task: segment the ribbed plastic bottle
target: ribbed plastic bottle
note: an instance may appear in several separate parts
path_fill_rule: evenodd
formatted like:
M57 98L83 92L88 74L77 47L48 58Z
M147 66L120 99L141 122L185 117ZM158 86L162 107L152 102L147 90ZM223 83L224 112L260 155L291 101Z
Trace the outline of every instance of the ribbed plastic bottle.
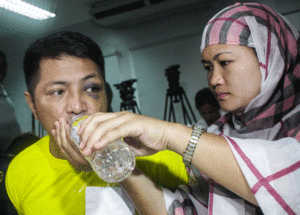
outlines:
M122 181L131 175L132 171L135 167L135 157L134 153L128 145L122 140L120 139L116 141L109 144L104 148L100 150L93 152L91 156L85 158L90 164L99 177L105 181L111 183L116 183ZM74 141L78 148L81 141L81 137L77 133L83 120L89 116L86 115L75 115L71 120L71 125L70 134Z

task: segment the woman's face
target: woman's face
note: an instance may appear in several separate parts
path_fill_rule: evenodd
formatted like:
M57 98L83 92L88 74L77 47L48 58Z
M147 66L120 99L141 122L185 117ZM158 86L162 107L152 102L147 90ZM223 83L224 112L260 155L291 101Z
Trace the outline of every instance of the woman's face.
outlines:
M253 49L245 46L241 46L221 44L207 46L202 53L202 63L207 71L208 85L216 97L223 111L229 112L242 113L251 101L253 99L260 93L261 85L261 73L257 57Z

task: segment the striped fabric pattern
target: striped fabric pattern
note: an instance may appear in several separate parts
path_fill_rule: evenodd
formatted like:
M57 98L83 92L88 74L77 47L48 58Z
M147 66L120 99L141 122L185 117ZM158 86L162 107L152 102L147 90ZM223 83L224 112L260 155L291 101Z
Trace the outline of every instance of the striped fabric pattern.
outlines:
M300 99L300 78L300 44L299 33L295 27L281 15L264 5L255 3L238 3L224 9L215 15L208 23L203 32L201 47L201 53L208 45L221 44L239 45L254 48L257 54L262 76L261 93L251 101L241 116L236 116L230 113L226 114L213 125L209 127L207 131L224 136L229 144L234 155L260 207L255 206L234 194L211 179L203 177L199 174L194 174L198 183L198 187L193 186L185 187L189 196L181 195L178 190L174 193L164 190L166 205L169 210L169 214L205 214L214 215L267 214L271 215L282 214L300 214ZM185 209L188 197L192 200L197 212L189 213ZM174 199L177 199L177 205L174 204ZM203 196L208 196L207 202ZM203 188L207 184L209 189Z
M300 214L300 208L300 138L300 80L300 57L299 52L300 44L299 33L291 23L279 14L264 5L253 3L242 4L238 3L221 11L210 20L203 33L201 51L208 45L219 44L241 45L255 48L257 54L262 75L261 93L251 101L242 116L237 117L230 113L225 115L214 125L210 127L208 131L225 136L264 214ZM217 185L210 194L210 203L209 214L216 214L217 208L221 207L216 196ZM255 211L250 207L245 207L245 211Z
M202 51L206 46L214 44L225 44L249 46L249 43L254 44L258 57L263 78L261 85L261 94L252 101L247 108L244 115L239 120L244 125L236 131L243 138L244 134L252 133L254 131L272 129L276 124L281 123L281 131L273 133L272 131L266 139L277 139L289 136L293 136L299 138L300 127L299 123L293 123L293 119L299 119L300 113L289 114L300 104L300 99L299 95L300 89L300 83L299 78L300 74L299 57L299 32L287 20L266 6L258 4L237 4L223 10L210 20L204 31L201 48ZM224 117L218 124L221 131L227 117ZM256 133L259 138L266 138L265 134L262 136Z

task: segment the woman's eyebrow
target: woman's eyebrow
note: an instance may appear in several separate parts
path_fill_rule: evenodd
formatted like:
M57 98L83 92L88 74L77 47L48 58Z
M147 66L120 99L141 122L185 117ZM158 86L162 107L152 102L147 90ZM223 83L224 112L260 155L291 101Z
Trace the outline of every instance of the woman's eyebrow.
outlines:
M217 53L213 58L213 60L216 60L220 55L225 54L229 54L227 53L232 54L232 52L226 51L223 52Z
M232 52L226 51L218 53L213 57L213 61L217 59L220 55L230 53L228 54L232 54ZM210 63L210 61L204 59L200 61L202 62L200 63Z
M202 64L207 63L211 63L209 61L202 59L201 62Z

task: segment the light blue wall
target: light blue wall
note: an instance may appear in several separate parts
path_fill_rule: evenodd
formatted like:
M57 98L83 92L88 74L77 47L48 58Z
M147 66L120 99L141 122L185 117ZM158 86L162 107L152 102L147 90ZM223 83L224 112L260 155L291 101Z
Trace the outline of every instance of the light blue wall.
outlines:
M18 120L22 132L31 131L31 112L27 105L27 104L24 98L24 92L26 91L26 87L23 72L22 66L22 62L25 50L27 45L26 42L26 38L21 35L17 36L16 34L14 37L10 37L6 38L4 43L2 37L1 46L1 50L6 54L8 63L8 71L7 76L3 83L3 85L8 93L10 97L15 108L17 120Z

